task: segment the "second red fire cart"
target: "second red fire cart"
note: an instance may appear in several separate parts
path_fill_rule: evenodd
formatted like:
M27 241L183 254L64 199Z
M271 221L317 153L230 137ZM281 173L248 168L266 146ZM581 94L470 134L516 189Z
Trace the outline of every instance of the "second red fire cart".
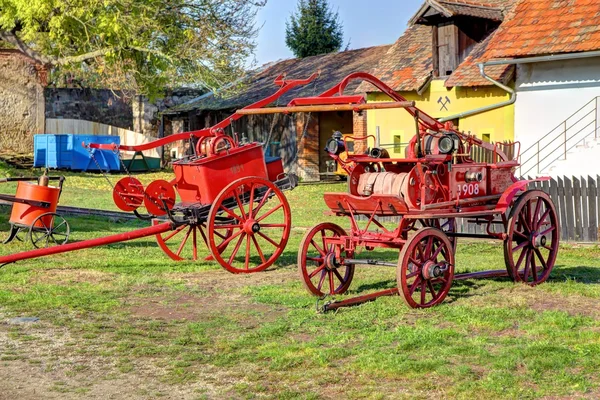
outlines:
M509 159L501 147L460 132L450 124L442 124L410 104L404 109L414 117L416 133L406 148L406 157L391 158L386 149L375 146L363 154L351 154L342 158L348 139L337 135L329 141L326 150L349 174L347 193L325 193L324 200L332 215L347 218L350 224L349 232L336 224L327 222L316 225L305 234L298 253L298 268L306 289L315 296L340 295L349 289L358 265L373 265L390 266L396 269L396 287L349 299L325 304L324 311L371 300L384 295L400 295L411 308L425 308L439 304L446 298L454 280L473 278L509 276L515 281L533 285L545 282L554 266L559 246L559 226L554 204L546 192L526 189L530 181L517 179L513 172L518 165L517 156ZM458 238L494 239L503 241L506 270L486 271L456 275L455 270L455 251ZM345 88L353 80L360 79L371 83L398 104L406 100L373 76L363 73L357 73L349 76L326 94L342 96ZM363 250L370 251L376 248L395 249L399 251L398 261L393 263L357 256ZM487 227L485 234L457 233L456 218ZM473 147L479 147L488 153L493 162L475 162L470 155ZM376 141L374 137L353 137L354 145L358 142ZM394 216L399 222L392 227L382 220Z

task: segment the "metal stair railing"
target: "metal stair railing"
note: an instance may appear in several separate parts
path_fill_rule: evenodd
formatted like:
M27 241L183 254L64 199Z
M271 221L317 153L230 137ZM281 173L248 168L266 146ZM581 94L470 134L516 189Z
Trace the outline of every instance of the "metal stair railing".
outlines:
M598 117L598 97L594 98L583 106L528 148L521 153L520 158L519 176L535 173L539 174L559 159L567 159L568 152L580 143L593 136L595 139L599 137L600 121Z

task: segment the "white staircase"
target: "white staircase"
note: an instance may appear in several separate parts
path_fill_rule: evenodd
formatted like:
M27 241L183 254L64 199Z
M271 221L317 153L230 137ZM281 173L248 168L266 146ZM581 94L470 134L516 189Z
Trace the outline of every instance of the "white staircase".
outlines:
M519 176L561 176L600 175L600 97L595 97L585 105L528 148L522 151L519 159L521 166L517 172Z

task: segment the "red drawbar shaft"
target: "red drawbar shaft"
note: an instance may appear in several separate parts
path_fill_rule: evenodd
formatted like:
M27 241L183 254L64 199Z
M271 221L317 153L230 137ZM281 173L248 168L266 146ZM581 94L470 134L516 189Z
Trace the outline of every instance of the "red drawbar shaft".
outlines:
M68 252L83 249L132 240L166 232L173 229L174 225L169 221L164 223L133 231L109 236L105 237L76 242L63 245L27 251L6 256L0 258L0 265L14 262L22 260L35 258Z

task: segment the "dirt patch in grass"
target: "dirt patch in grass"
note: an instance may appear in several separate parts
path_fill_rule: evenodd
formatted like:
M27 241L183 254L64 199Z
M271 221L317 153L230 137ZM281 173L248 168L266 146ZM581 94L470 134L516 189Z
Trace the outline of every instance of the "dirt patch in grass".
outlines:
M30 279L30 283L34 284L41 283L47 284L66 285L77 283L90 283L97 284L114 281L116 274L92 270L78 269L62 268L58 269L38 270Z
M167 275L170 279L182 279L186 284L194 286L200 289L225 291L226 290L243 288L249 286L277 285L294 281L300 281L296 269L288 268L280 269L270 269L259 273L249 274L240 274L234 275L224 270L216 271L209 271L198 273L171 273Z
M163 296L128 299L127 304L135 303L128 307L128 311L135 317L169 321L179 320L198 321L218 316L234 316L240 314L247 316L241 322L244 327L249 328L255 327L261 322L272 322L287 312L286 307L271 307L263 304L251 303L245 298L241 296L225 296L214 294L205 297L184 294L168 297Z

